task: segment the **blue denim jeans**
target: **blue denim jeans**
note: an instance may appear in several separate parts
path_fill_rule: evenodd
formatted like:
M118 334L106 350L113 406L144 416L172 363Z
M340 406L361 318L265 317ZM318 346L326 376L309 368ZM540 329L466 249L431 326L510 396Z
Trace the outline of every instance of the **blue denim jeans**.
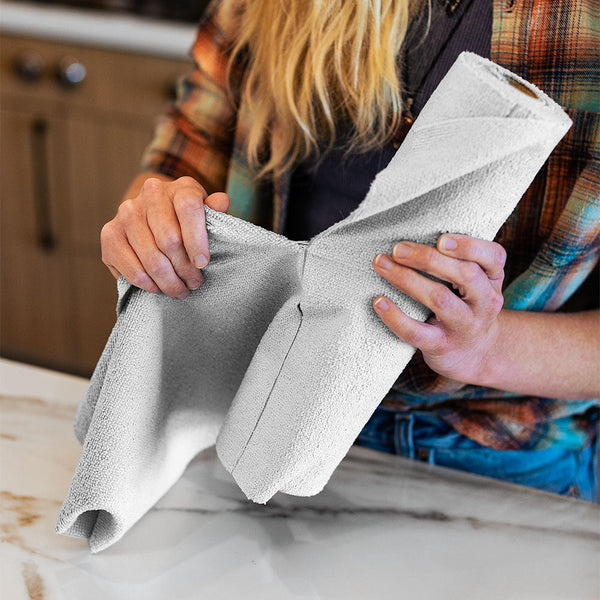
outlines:
M451 468L491 477L555 493L574 497L593 502L598 502L598 431L590 444L578 450L556 447L534 450L497 450L486 447L457 432L452 426L428 411L414 411L406 413L385 407L379 406L356 439L354 444Z

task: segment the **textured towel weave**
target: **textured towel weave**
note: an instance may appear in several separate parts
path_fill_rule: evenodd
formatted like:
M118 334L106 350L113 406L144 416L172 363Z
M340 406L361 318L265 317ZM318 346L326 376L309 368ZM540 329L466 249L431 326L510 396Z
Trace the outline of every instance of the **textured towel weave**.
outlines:
M566 113L540 90L503 68L470 52L461 54L424 107L391 163L376 177L364 201L348 217L306 242L298 242L205 206L211 262L204 268L205 283L182 301L141 290L120 277L118 283L117 320L75 415L74 431L83 450L55 525L56 533L88 538L91 552L98 552L118 540L174 484L197 453L216 443L217 454L246 496L255 502L266 503L277 491L306 497L320 492L415 351L389 330L371 307L375 295L386 294L408 315L423 322L432 312L394 287L372 269L372 259L377 252L389 253L394 242L405 239L434 246L441 232L457 232L491 241L571 123Z

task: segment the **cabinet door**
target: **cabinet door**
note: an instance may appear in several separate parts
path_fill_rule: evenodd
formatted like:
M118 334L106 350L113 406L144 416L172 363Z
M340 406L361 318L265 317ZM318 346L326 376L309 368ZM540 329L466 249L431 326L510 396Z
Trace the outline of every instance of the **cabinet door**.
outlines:
M74 263L73 278L73 297L76 307L73 316L79 351L77 373L86 377L91 375L116 319L116 302L117 298L116 281L102 261L100 238L100 232L104 224L113 218L128 186L138 171L141 155L152 136L152 121L123 123L117 118L90 115L87 119L70 117L67 124L68 145L71 157L69 173L65 173L69 186L70 244Z
M172 60L2 35L0 39L0 69L3 81L1 105L0 150L1 237L0 242L0 355L85 376L91 375L115 322L116 282L101 258L100 233L102 226L114 217L125 191L139 169L141 154L153 135L155 118L166 109L173 83L191 68L190 60ZM67 56L74 56L87 67L86 79L71 90L58 85L50 68ZM14 76L14 61L32 51L44 57L47 69L39 79L31 83Z
M65 190L60 166L67 163L64 119L46 108L42 109L11 106L4 100L0 116L0 194L1 198L0 265L2 296L0 311L0 329L1 353L5 357L63 370L72 368L75 358L73 312L74 305L70 285L70 259L67 246L68 216L64 206Z
M115 216L127 188L139 171L142 152L151 140L153 132L153 124L150 119L127 123L110 115L93 114L85 116L71 116L67 122L67 140L70 156L70 170L64 174L68 181L68 209L71 223L70 242L75 250L96 253L100 261L100 232L103 225Z

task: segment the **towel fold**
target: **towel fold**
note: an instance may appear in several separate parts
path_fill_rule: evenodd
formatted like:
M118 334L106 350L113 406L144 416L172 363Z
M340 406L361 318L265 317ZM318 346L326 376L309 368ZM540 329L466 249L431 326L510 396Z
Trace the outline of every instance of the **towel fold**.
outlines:
M205 205L206 222L211 259L204 271L205 282L182 301L144 291L118 278L117 320L75 415L74 432L83 449L55 525L55 533L88 538L91 552L99 552L114 543L171 488L197 453L215 444L219 459L249 499L264 504L277 492L308 497L321 491L367 421L416 351L389 330L371 307L375 295L386 295L411 317L424 322L432 311L398 290L373 270L371 262L377 252L389 253L395 241L409 240L434 246L441 232L456 232L491 241L571 123L565 112L539 89L504 68L470 52L463 51L432 95L389 165L377 175L364 201L346 218L308 241L297 242Z

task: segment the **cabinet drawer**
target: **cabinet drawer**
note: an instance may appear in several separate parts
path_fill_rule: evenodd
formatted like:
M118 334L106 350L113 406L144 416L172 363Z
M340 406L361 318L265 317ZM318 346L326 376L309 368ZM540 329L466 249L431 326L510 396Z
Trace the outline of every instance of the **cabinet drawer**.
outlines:
M39 102L62 102L70 109L96 109L109 112L116 118L131 116L152 116L163 112L171 99L176 81L193 67L192 61L168 59L28 38L2 35L0 39L0 69L3 95L34 99Z
M82 106L91 107L100 106L103 87L98 62L99 55L97 50L52 42L3 35L0 39L0 64L3 94L34 98L40 102L66 102L71 106ZM69 87L60 84L57 75L59 68L66 69L68 62L72 63L79 62L85 69L85 76L82 81ZM30 70L35 71L35 61L39 61L39 72L38 76L31 72L29 81L26 76L17 74L17 65L25 63L30 65Z
M122 115L128 117L154 117L163 113L174 96L175 85L179 78L191 71L193 67L192 59L188 61L174 60L116 52L107 52L99 62L103 75L103 80L111 82L110 86L106 86L99 100L102 108L116 115Z

